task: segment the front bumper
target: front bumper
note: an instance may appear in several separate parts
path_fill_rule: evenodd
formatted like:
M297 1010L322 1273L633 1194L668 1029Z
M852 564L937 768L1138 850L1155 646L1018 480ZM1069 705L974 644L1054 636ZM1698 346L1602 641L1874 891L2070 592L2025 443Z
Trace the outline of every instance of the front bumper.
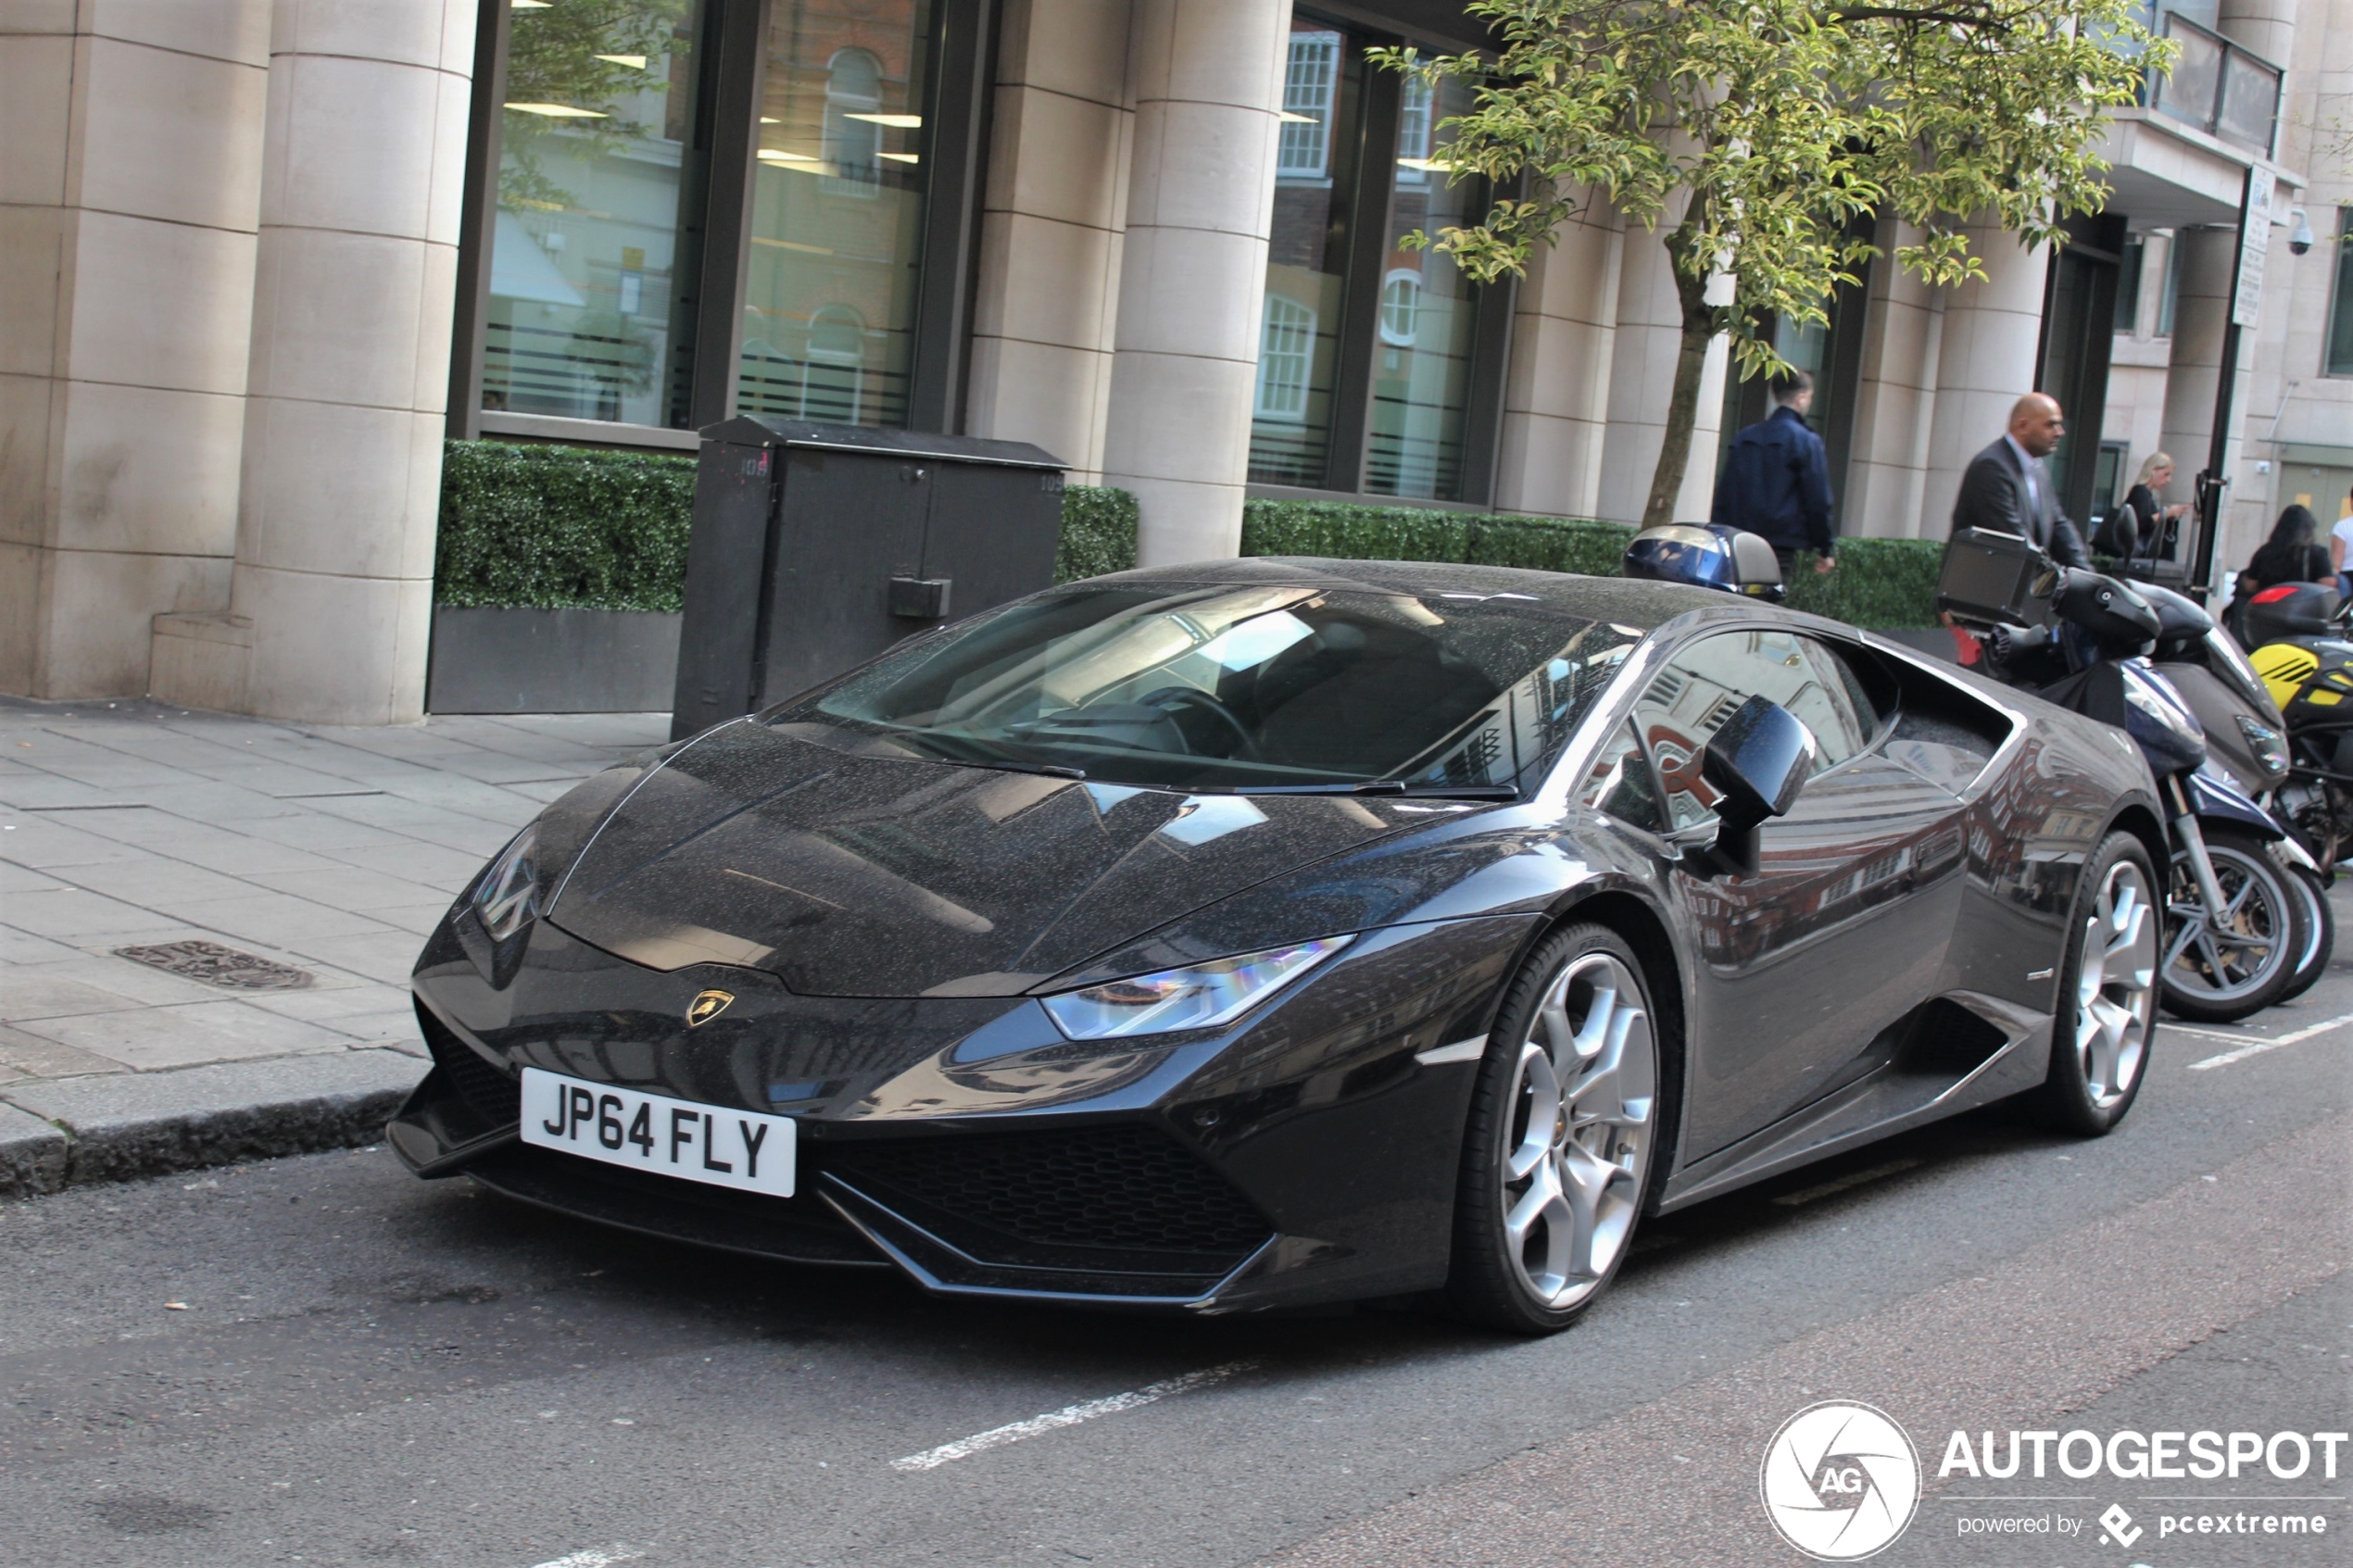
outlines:
M611 1224L754 1255L813 1263L897 1267L927 1290L1224 1312L1430 1289L1444 1280L1471 1062L1419 1066L1416 1053L1481 1035L1533 920L1493 916L1373 932L1232 1030L1126 1041L1069 1043L1029 998L856 998L797 997L764 972L706 964L666 973L626 962L539 921L518 953L494 953L462 910L430 941L413 979L419 1016L436 1067L387 1129L396 1150L422 1176L465 1173L511 1197ZM518 1072L524 1065L725 1107L792 1115L798 1122L800 1181L788 1200L621 1170L520 1142ZM725 1013L697 1029L684 1023L691 998L710 987L735 994Z

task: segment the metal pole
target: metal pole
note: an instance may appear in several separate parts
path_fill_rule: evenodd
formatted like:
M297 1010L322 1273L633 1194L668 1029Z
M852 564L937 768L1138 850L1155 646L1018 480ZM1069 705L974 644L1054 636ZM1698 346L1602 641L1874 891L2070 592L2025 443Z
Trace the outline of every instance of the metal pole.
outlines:
M2239 239L2221 355L2220 374L2208 465L2196 480L2199 534L2193 565L2192 587L2205 593L2213 590L2213 560L2221 529L2222 502L2230 482L2227 462L2243 327L2256 323L2275 176L2261 166L2249 166L2244 180L2238 230Z

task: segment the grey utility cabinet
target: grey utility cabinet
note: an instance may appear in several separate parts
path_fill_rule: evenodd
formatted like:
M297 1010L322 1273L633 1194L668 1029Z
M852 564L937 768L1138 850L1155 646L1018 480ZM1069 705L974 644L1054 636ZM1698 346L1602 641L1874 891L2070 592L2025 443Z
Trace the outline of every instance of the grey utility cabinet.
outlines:
M672 734L674 739L796 695L883 651L904 636L1050 586L1059 537L1063 464L1029 444L738 417L703 429L686 583Z

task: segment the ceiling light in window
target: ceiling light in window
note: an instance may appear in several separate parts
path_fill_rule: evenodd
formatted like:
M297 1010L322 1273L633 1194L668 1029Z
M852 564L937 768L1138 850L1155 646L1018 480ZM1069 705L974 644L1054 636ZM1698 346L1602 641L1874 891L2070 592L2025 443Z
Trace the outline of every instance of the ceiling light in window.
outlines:
M1453 167L1448 159L1441 158L1399 157L1396 161L1400 167L1427 173L1450 173Z
M595 58L641 70L648 69L648 56L641 55L618 55L607 54L594 56Z
M532 114L553 119L598 119L610 118L607 113L561 105L509 102L502 106L509 110Z
M1282 123L1303 124L1320 124L1321 120L1316 117L1300 114L1286 110L1277 112L1277 120Z
M842 118L894 128L906 129L919 128L923 122L920 116L903 114L855 112L843 114Z
M919 155L912 153L880 152L875 155L881 158L911 165L919 163Z
M536 9L550 8L553 0L510 0L510 9Z
M761 124L775 124L782 123L780 119L774 117L761 116L758 122Z
M773 162L813 165L821 160L812 156L777 149L761 148L757 155L760 159Z

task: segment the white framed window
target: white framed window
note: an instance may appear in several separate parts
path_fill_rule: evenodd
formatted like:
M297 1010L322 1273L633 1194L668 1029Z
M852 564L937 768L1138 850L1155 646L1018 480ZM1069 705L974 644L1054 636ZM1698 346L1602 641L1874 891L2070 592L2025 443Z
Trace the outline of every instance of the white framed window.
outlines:
M1263 419L1298 423L1305 421L1317 322L1315 310L1281 294L1266 294L1257 383L1256 415Z
M1428 182L1432 126L1432 91L1429 82L1419 78L1408 78L1403 85L1400 105L1397 183L1402 186L1426 186Z
M824 190L834 194L871 198L878 193L882 127L870 118L879 110L881 102L881 64L875 56L862 48L848 48L835 54L829 62L824 124Z
M1421 274L1412 269L1392 270L1384 278L1381 293L1378 333L1382 342L1392 346L1411 347L1416 340L1423 283Z
M1338 31L1295 31L1290 35L1278 145L1277 173L1279 178L1320 179L1328 177L1331 124L1340 66L1341 36Z
M852 307L837 304L824 307L811 320L803 372L800 417L816 422L850 425L861 423L865 348L865 323L860 313Z

